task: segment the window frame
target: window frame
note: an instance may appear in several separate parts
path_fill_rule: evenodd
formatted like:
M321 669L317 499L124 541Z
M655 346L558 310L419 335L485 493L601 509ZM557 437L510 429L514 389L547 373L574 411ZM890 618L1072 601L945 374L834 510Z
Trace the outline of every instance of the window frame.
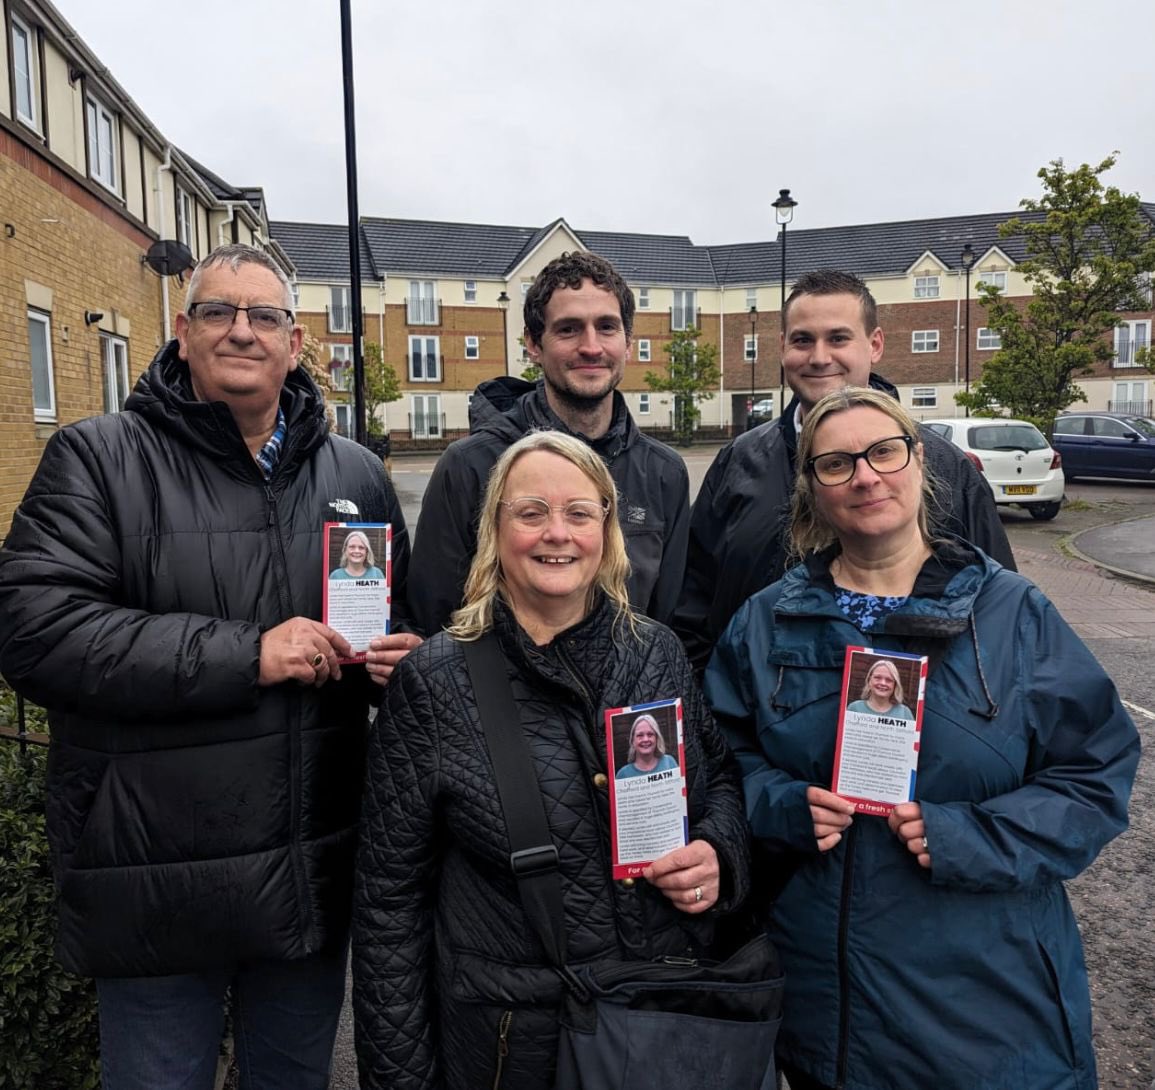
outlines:
M408 381L414 383L440 383L442 379L442 371L440 351L440 337L436 335L422 334L409 334L408 339L406 361ZM413 359L414 342L432 342L433 348L433 356L435 375L424 375L418 376L414 374ZM428 343L423 346L422 359L427 363L430 357L428 350Z
M406 325L439 325L438 284L437 280L411 279L408 283L408 293L406 297Z
M40 95L39 46L38 29L13 11L8 44L14 96L12 103L13 119L42 135L40 116ZM19 102L20 84L16 61L16 30L22 32L26 45L27 67L27 92L31 115L22 114Z
M752 309L757 309L757 287L746 287L746 304L745 308L747 313Z
M1007 292L1008 280L1008 275L1007 270L987 270L978 273L976 280L976 284L979 288L989 285L996 287L1000 294ZM1001 283L997 281L1001 278Z
M927 274L914 276L914 299L937 299L941 297L941 276L937 274Z
M649 310L651 307L650 294L650 287L646 286L644 287L639 287L637 292L636 301L638 310Z
M185 244L196 257L194 248L195 240L195 225L193 209L193 199L190 193L178 182L176 186L175 199L175 215L177 240Z
M88 176L114 194L119 195L120 190L119 163L119 115L96 94L89 92L86 96L86 101ZM102 114L107 120L111 145L108 156L111 178L106 178L103 173L103 158L101 154L100 133Z
M642 363L647 363L652 362L652 347L650 338L639 338L636 343L637 345L637 362Z
M976 336L976 351L996 351L1001 350L1001 335L991 330L990 327L977 327ZM988 343L984 343L984 333L987 342Z
M463 303L471 305L477 303L477 280L465 280L463 283Z
M103 394L106 414L120 412L130 392L128 364L128 342L126 338L101 331L100 338ZM116 386L120 387L120 398L116 396L118 392Z
M938 408L937 386L922 386L920 387L912 387L911 396L911 408Z
M437 393L415 393L410 395L411 437L415 439L437 439L442 437L441 418L441 395ZM424 429L419 433L417 427L418 414L417 405L419 401L422 402L422 417L426 422ZM428 421L431 418L435 420L434 430L429 430ZM433 414L428 411L431 402L434 407Z
M1113 337L1114 352L1113 367L1127 369L1141 369L1142 365L1135 360L1135 352L1137 348L1151 348L1151 331L1152 323L1151 319L1130 319L1118 322L1115 327ZM1120 331L1124 329L1128 331L1127 340L1127 360L1122 359ZM1136 343L1135 331L1141 327L1146 331L1142 343Z
M744 334L744 352L743 356L744 362L749 363L757 362L758 356L758 335Z
M52 339L52 314L29 306L26 311L29 328L29 359L34 417L36 422L54 423L57 419L57 405L55 393L54 365ZM49 405L45 409L36 404L35 362L32 351L31 324L35 322L43 326L44 336L46 375Z
M911 330L911 354L933 354L940 351L941 342L940 331L936 329ZM933 347L928 347L929 341L928 336L933 334ZM919 336L923 338L921 348L918 340Z
M480 359L480 335L466 335L464 338L464 359L471 361L475 361Z
M351 286L347 284L330 284L330 298L326 316L328 333L352 333L351 308ZM340 326L336 324L335 319L336 315L342 315L345 320ZM334 302L339 296L342 302Z
M648 391L639 393L638 411L639 415L651 415L651 395Z
M331 344L329 369L332 386L335 392L350 392L352 387L352 373L353 357L352 344ZM342 372L341 381L337 381L337 372Z
M675 331L683 331L689 328L696 327L697 309L697 289L673 289L673 301L670 313L670 319L671 329ZM677 316L681 311L682 325L678 324ZM686 318L688 312L690 316L689 322Z

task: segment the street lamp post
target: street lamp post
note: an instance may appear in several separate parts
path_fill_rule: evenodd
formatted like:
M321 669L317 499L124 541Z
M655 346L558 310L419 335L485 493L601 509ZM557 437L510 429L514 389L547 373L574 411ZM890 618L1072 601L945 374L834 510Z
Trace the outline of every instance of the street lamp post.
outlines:
M964 380L966 393L970 394L970 281L971 271L977 256L970 243L966 243L959 258L965 273L965 307ZM968 404L965 408L965 416L970 417L970 408Z
M780 319L782 335L785 336L786 292L786 242L787 226L792 220L794 208L798 202L791 198L789 189L781 189L777 200L771 203L776 211L776 220L781 228L781 284ZM778 408L779 416L784 411L785 401L785 388L784 367L780 364L780 400Z
M757 308L753 304L749 310L751 332L750 355L751 370L750 383L750 396L747 417L747 431L753 426L752 415L755 402L755 367L757 355L756 327L757 317Z
M504 289L500 293L497 300L499 306L502 312L503 350L504 371L507 375L509 371L508 336L507 325L507 315L510 302L510 298Z

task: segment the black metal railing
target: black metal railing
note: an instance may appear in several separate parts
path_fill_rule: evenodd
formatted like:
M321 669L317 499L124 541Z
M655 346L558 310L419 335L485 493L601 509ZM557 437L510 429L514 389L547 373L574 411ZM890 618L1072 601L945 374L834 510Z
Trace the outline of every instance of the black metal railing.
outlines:
M421 414L413 414L411 411L408 415L409 434L412 439L440 439L445 433L446 417L444 413Z
M1112 400L1108 402L1108 411L1116 413L1147 417L1152 416L1155 403L1151 399L1146 400Z
M29 745L47 747L50 741L47 734L27 731L27 718L24 698L20 695L15 693L16 721L15 726L0 721L0 740L15 741L20 747L22 753L26 753Z

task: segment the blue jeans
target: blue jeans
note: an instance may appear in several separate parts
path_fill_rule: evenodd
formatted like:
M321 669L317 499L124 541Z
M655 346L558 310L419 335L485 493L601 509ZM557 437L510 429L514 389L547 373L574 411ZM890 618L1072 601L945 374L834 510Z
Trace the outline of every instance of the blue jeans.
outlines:
M232 986L235 1049L241 1090L325 1090L328 1084L335 1034L344 997L346 954L343 947L339 954L319 955L297 961L267 961L242 965L231 971L154 977L97 979L103 1090L212 1090L224 1025L226 990Z

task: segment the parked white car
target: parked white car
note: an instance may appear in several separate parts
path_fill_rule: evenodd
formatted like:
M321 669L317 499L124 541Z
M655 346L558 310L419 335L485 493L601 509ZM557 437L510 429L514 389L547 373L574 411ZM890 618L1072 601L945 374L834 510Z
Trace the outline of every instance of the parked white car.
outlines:
M1064 480L1061 457L1049 444L1041 432L1030 422L1015 419L970 417L927 420L920 422L957 445L982 473L991 488L996 504L1018 506L1027 509L1034 519L1052 520L1059 512L1064 493Z

